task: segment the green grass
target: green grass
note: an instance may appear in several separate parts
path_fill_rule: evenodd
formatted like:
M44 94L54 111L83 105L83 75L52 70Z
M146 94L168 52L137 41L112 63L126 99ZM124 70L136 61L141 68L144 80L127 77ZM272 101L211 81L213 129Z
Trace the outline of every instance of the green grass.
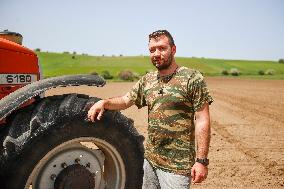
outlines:
M62 75L77 74L89 74L93 72L101 73L102 71L107 70L115 77L114 80L117 80L118 73L122 70L129 70L137 73L142 76L148 70L156 70L152 65L148 56L132 56L114 57L110 57L79 55L75 55L75 59L72 59L72 54L57 53L37 52L43 71L44 77L50 77ZM232 68L237 68L242 74L237 77L262 79L284 79L284 64L281 64L275 61L257 61L235 60L212 59L202 58L187 58L177 57L176 62L180 65L199 70L206 76L222 76L221 72L225 69L229 70ZM259 75L258 73L260 70L264 71L268 69L275 69L275 75ZM232 77L231 75L226 77Z

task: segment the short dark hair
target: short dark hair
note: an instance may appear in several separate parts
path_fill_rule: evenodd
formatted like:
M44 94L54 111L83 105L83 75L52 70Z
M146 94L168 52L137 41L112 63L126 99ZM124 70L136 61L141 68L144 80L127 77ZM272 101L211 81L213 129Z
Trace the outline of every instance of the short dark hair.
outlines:
M159 37L164 35L165 36L168 38L169 42L169 43L171 47L175 45L174 40L171 34L166 30L159 30L155 31L153 33L149 34L149 43L151 39Z

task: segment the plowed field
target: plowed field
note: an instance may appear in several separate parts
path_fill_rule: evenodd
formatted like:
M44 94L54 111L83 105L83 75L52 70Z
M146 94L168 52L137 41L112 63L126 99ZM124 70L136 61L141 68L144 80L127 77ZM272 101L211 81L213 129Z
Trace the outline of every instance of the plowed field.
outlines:
M192 185L192 188L202 188L206 189L227 188L284 188L284 81L268 80L222 79L224 78L207 78L207 82L215 102L210 106L212 129L212 134L209 157L210 161L209 170L209 174L207 180L201 184ZM80 87L55 89L47 92L47 95L72 92L86 94L103 98L111 97L125 94L131 88L134 83L108 83L105 87L101 88L91 87ZM136 127L141 134L147 137L147 107L139 110L134 106L129 109L122 111L125 115L133 119Z

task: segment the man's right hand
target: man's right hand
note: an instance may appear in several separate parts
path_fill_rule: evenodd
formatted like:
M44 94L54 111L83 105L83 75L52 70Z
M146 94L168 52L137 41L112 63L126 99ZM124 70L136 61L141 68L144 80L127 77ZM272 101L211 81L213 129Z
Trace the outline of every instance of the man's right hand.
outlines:
M101 120L101 119L106 108L110 110L122 110L127 108L133 105L134 104L130 99L128 96L128 93L123 96L116 97L112 98L104 99L106 100L101 100L97 102L92 106L88 112L88 119L93 122L96 120Z
M105 106L106 100L101 100L97 102L89 109L88 114L88 119L93 122L95 122L95 120L100 120L102 117L105 110Z

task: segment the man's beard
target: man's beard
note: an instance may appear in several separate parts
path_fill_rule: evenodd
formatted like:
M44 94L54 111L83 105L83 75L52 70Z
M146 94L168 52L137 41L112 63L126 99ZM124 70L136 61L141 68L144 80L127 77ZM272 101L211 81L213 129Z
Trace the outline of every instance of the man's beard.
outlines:
M155 60L152 60L152 63L159 71L164 70L170 67L171 63L172 65L173 56L171 53L168 58L163 60L165 61L161 63L156 63Z

